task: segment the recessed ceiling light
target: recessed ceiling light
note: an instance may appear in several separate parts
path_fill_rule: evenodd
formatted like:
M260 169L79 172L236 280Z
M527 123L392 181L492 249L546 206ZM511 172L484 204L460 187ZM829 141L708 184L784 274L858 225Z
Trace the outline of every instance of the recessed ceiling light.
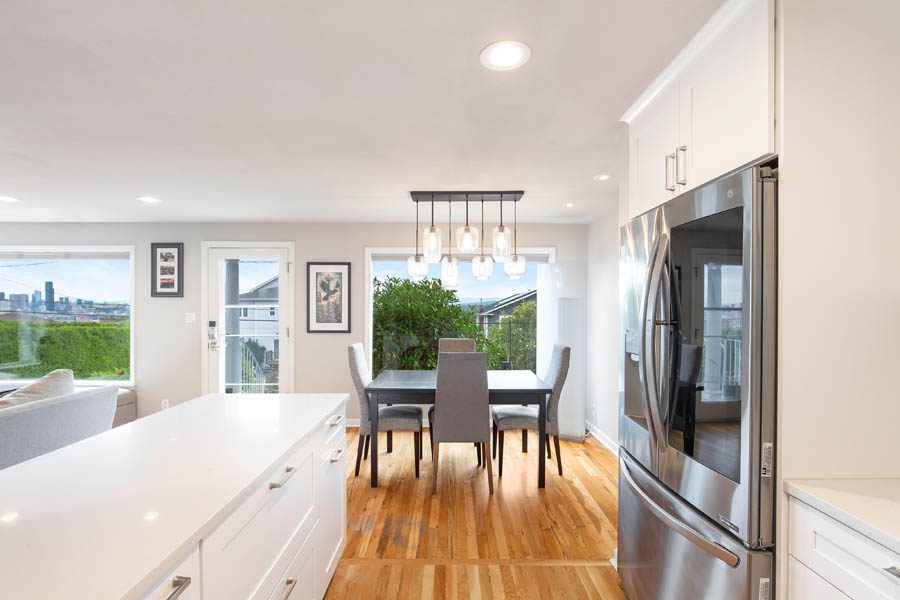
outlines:
M145 521L150 522L154 521L159 517L159 513L155 511L151 511L146 513L143 517Z
M19 199L9 196L0 196L0 202L5 203L16 203L20 202Z
M531 50L529 46L521 42L515 41L498 41L489 45L482 50L480 56L481 64L488 69L502 71L515 69L520 67L526 63L530 58L531 54Z
M566 202L568 203L565 203L565 207L568 208L572 208L574 207L574 203L570 202Z
M19 515L15 512L8 512L0 516L0 521L5 523L9 523L17 519Z
M140 201L147 204L157 204L161 202L158 198L151 196L142 196L137 199Z
M607 174L599 174L592 177L597 181L603 181L607 180L611 178L611 176Z

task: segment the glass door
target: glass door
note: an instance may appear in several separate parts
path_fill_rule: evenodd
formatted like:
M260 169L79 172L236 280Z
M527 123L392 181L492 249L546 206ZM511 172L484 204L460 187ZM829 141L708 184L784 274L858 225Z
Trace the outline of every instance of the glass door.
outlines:
M292 325L293 309L288 248L254 248L211 248L208 255L207 371L207 391L232 394L289 392L293 390Z

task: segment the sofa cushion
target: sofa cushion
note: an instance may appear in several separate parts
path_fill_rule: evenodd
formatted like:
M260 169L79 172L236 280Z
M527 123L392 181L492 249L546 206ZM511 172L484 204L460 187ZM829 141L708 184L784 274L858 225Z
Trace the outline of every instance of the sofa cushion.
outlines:
M5 396L0 399L0 408L16 405L38 400L66 395L74 392L74 376L72 371L67 369L56 369L37 380Z

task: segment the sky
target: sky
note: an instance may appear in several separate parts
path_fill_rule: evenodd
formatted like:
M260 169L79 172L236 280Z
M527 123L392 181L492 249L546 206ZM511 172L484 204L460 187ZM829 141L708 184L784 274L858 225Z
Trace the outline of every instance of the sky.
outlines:
M482 299L500 299L515 294L537 288L537 270L536 263L530 261L526 263L526 273L519 280L511 280L504 274L502 264L495 264L493 274L489 280L481 281L476 280L472 274L471 260L461 260L460 265L460 283L457 289L457 294L461 303L475 303ZM373 276L377 278L384 278L390 276L408 278L406 261L392 261L373 261ZM429 264L429 277L440 278L441 267L440 263Z
M130 264L128 259L75 259L43 260L39 259L0 259L0 290L8 295L26 293L30 296L36 290L40 290L43 300L46 281L53 281L56 299L63 297L78 298L102 302L131 303L131 285Z

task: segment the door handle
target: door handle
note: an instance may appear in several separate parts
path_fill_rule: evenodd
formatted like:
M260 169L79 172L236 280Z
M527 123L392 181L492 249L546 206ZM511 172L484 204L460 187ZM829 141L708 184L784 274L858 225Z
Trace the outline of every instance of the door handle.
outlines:
M288 600L292 594L299 580L295 578L287 578L285 581L285 585L287 590L283 600Z
M675 179L677 184L683 185L687 185L686 167L687 167L686 161L687 145L683 145L676 148L675 159L676 164L675 167Z
M286 475L278 482L271 482L269 485L269 489L272 490L278 489L283 487L287 482L296 472L296 468L291 466L286 466L285 471Z
M634 480L627 465L620 460L620 472L634 492L648 510L669 528L708 553L733 568L737 566L739 562L738 556L716 542L709 539L688 525L678 519L654 501Z
M650 295L653 284L653 274L659 249L659 238L657 238L653 245L649 255L649 261L641 305L641 322L640 327L641 355L638 364L639 377L641 382L644 402L644 414L650 439L655 445L657 431L650 408L651 404L647 367L649 361L653 360L652 352L647 355L647 335L648 307L650 303Z
M657 340L656 312L659 301L660 284L662 279L668 245L668 237L666 233L661 233L655 247L655 252L649 278L643 317L644 338L643 336L642 366L643 384L649 410L650 424L655 431L656 443L659 450L665 452L668 447L660 416L659 399L660 395L657 385L658 379L656 350Z
M334 415L328 422L329 427L335 427L341 423L344 419L344 415Z
M671 179L673 181L671 184L670 181L670 164L676 160L676 153L675 153L665 155L665 189L669 191L675 191L676 187L674 181L675 178L674 175Z
M338 448L332 454L330 458L330 463L334 463L338 462L341 458L341 457L344 452L344 448Z
M191 578L186 576L175 576L172 581L172 587L175 588L167 598L166 600L175 600L180 597L185 590L191 585Z

